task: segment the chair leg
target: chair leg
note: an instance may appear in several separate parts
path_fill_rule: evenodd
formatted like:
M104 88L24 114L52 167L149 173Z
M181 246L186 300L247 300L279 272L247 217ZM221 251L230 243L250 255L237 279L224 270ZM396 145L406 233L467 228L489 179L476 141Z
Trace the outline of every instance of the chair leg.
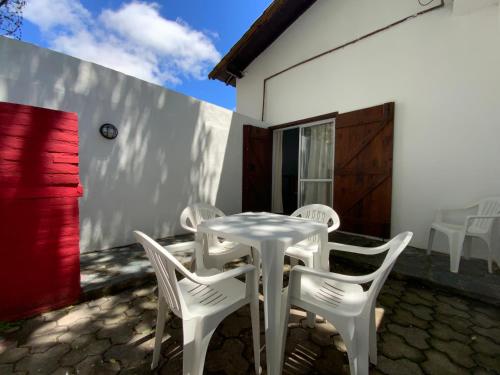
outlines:
M282 335L282 339L281 366L281 373L283 373L283 368L285 360L286 339L287 336L289 319L291 306L288 302L285 306L284 324L283 326Z
M472 237L468 236L465 236L463 244L463 254L465 259L470 259L471 253Z
M306 320L307 326L310 328L315 328L316 314L311 312L307 312L307 316ZM313 267L314 265L313 259L312 257L308 259L302 259L302 262L303 260L305 266L311 268L315 268Z
M435 233L435 229L433 228L431 228L429 234L428 244L427 251L427 255L430 255L432 250L432 246L434 239Z
M215 330L215 328L209 331L204 328L201 320L197 319L192 319L183 321L183 340L184 344L183 349L183 375L202 375L203 371L206 354L210 340Z
M457 274L459 270L459 266L463 248L464 236L462 233L454 233L449 236L450 260L450 271Z
M165 326L167 314L167 304L163 297L159 293L158 304L158 308L156 328L154 349L153 353L153 357L151 367L151 369L155 369L158 365L160 353L162 342L163 334Z
M261 367L260 366L260 332L259 309L259 303L258 298L255 298L250 304L252 331L254 358L255 372L257 375L260 374Z
M485 241L487 245L488 249L488 271L489 273L493 273L493 256L491 248L491 244L489 241Z
M356 319L356 348L357 346L356 366L357 374L362 375L368 375L369 371L369 339L367 335L369 336L370 322L370 317L366 316L363 316Z
M370 319L369 345L369 358L371 363L375 365L377 365L377 332L376 320L375 307L374 309L373 307L372 312Z

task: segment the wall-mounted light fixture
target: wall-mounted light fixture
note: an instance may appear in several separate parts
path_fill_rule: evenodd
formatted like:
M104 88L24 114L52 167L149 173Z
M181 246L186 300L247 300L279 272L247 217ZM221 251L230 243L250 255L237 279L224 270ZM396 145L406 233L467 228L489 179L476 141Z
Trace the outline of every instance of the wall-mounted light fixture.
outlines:
M117 137L118 133L118 129L114 125L109 123L106 123L102 125L101 126L99 130L99 131L102 136L107 139L113 139Z

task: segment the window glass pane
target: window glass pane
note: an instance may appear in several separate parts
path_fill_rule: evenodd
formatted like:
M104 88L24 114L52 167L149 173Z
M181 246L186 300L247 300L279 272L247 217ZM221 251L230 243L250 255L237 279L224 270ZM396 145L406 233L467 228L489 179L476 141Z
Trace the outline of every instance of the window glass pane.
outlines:
M332 182L301 182L301 206L312 204L323 204L332 207L333 203Z
M325 124L302 128L301 176L302 179L331 179L333 176L333 124L329 123Z

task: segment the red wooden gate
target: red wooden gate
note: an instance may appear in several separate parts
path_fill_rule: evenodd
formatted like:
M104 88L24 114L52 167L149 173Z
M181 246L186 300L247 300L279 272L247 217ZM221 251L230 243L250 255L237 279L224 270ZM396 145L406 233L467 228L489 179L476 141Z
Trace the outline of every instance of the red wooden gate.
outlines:
M82 191L79 181L78 154L78 125L77 114L8 103L0 103L0 298L0 320L17 319L73 303L78 299L80 292L79 241L79 220L78 199Z

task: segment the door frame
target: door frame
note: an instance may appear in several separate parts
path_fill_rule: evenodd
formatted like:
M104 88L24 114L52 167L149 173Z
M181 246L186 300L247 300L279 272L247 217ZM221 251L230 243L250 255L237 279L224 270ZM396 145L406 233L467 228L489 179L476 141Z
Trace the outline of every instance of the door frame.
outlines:
M334 112L335 116L331 118L331 114L316 116L309 119L301 120L286 124L273 127L272 132L274 137L274 131L278 131L282 132L298 128L299 130L298 166L297 197L297 208L301 207L302 187L302 182L331 182L330 190L331 206L333 208L334 179L334 160L335 152L333 152L331 163L332 163L332 177L329 179L307 179L301 178L302 162L302 129L315 126L329 124L333 125L332 140L333 147L335 147L335 122L337 112ZM274 156L273 154L272 165L272 181L274 181Z

